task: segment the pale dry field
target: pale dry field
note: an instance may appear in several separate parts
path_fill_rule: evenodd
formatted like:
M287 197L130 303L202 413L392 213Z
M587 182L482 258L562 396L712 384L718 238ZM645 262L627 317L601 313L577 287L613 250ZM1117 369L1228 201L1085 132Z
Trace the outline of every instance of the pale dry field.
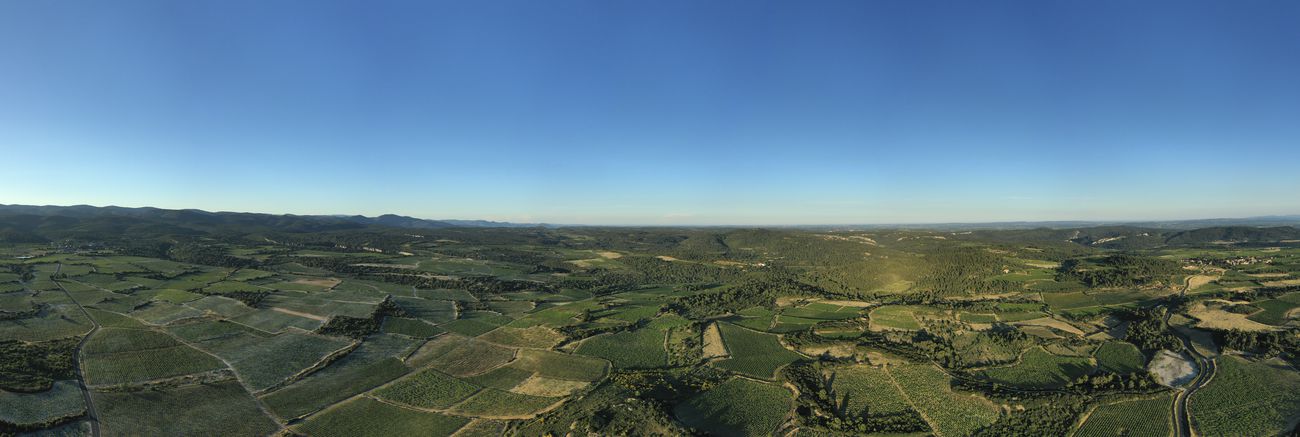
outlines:
M828 345L805 346L798 349L799 352L812 357L818 357L824 354L836 358L850 358L855 356L856 348L854 344L848 343L837 343Z
M322 287L325 288L333 288L342 282L341 279L335 278L300 278L292 281L292 283L309 285Z
M521 394L546 397L560 397L567 396L578 390L586 387L590 383L579 381L573 381L546 377L538 375L533 375L509 391Z
M328 320L326 317L314 314L306 313L289 309L277 307L272 307L271 310L282 313L316 320L324 322Z
M1228 330L1235 329L1246 331L1270 331L1275 329L1271 326L1248 319L1246 314L1233 313L1219 308L1211 308L1202 302L1198 302L1188 309L1188 314L1198 319L1197 327ZM1213 302L1228 302L1226 301L1214 300Z
M716 322L711 324L704 330L703 337L703 358L707 359L712 358L725 357L729 355L725 345L720 334L720 331Z

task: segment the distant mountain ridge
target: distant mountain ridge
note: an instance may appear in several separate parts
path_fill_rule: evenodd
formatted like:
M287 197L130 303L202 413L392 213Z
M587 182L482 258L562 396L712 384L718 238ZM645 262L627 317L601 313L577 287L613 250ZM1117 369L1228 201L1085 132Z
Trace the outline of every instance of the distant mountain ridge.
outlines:
M113 216L120 217L178 219L185 219L205 221L247 221L261 219L272 220L278 218L289 220L318 220L324 223L350 223L419 229L427 229L451 227L524 227L547 226L546 224L529 224L480 220L430 220L392 214L386 214L375 217L368 217L360 215L303 215L236 212L212 212L196 209L187 209L175 210L150 207L132 207L79 205L67 206L41 205L8 205L0 204L0 215L18 215L22 214L44 216L93 217Z
M424 219L393 214L368 217L361 215L303 215L236 212L213 212L196 209L166 209L151 207L22 205L0 205L0 220L12 220L16 216L94 218L108 220L128 218L157 220L174 225L225 226L266 226L301 231L341 229L363 226L381 226L406 229L541 227L583 226L453 219ZM1205 228L1300 226L1300 215L1276 215L1255 217L1149 221L1035 221L968 223L921 223L769 226L704 226L709 227L761 227L842 230L865 230L898 229L950 231L1073 229L1119 229L1145 231L1158 230L1162 235L1174 231L1201 230Z
M410 229L415 230L505 227L517 228L541 226L470 220L428 220L389 214L377 217L274 214L231 212L212 212L194 209L174 210L149 207L130 208L113 206L99 207L84 205L62 206L0 205L0 242L22 242L37 243L67 239L100 240L109 236L120 238L135 238L165 236L176 238L198 237L206 235L266 235L283 232L298 233L392 229Z
M868 224L862 225L820 225L794 226L817 229L903 229L953 231L982 230L1020 230L1045 228L1050 229L1073 229L1091 227L1128 227L1165 230L1187 230L1203 228L1240 226L1257 227L1300 226L1300 215L1274 215L1253 217L1149 221L1029 221L924 223Z

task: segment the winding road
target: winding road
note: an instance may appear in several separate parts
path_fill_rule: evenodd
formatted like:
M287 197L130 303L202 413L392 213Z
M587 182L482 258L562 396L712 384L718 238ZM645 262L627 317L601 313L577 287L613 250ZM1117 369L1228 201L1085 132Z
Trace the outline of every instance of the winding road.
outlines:
M1182 437L1192 437L1198 435L1192 423L1188 405L1188 398L1211 380L1216 370L1216 364L1214 360L1201 354L1194 346L1188 337L1177 330L1173 330L1176 336L1182 341L1187 352L1193 359L1197 371L1196 375L1186 388L1177 390L1174 400L1172 415L1175 436Z
M98 417L90 392L85 382L84 372L81 363L81 353L87 340L96 332L100 329L100 325L89 314L85 309L66 289L61 282L57 280L52 280L71 302L75 304L83 314L92 324L92 329L83 336L79 343L73 356L74 366L77 370L78 382L81 388L86 408L87 421L90 425L91 429L91 435L94 437L99 437L100 433ZM58 263L54 275L57 276L61 271L62 264Z

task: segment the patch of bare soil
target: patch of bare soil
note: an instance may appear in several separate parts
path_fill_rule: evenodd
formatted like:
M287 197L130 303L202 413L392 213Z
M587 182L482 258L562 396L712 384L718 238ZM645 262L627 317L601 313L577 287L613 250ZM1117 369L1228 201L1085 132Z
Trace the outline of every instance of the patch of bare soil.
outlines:
M1215 280L1218 277L1206 275L1193 275L1188 277L1186 291L1190 292Z
M351 266L370 267L387 268L410 269L414 269L418 266L414 264L398 264L376 263L356 263Z
M856 348L854 344L848 343L836 343L834 344L812 345L800 347L799 352L812 357L827 356L839 359L846 358L851 358L855 356Z
M561 397L566 396L587 386L587 382L550 378L538 375L533 375L509 391L521 394L546 397Z
M703 358L708 359L728 356L729 354L723 341L716 322L711 324L704 330L703 337Z
M1192 360L1184 354L1176 353L1166 350L1160 350L1148 365L1148 370L1157 382L1168 387L1176 387L1184 385L1191 381L1196 375Z
M1056 269L1060 267L1060 263L1054 262L1035 260L1021 260L1022 263L1026 265L1039 268L1052 269Z
M326 317L308 313L301 312L284 308L276 307L269 308L274 311L282 313L306 318L320 321L324 322L328 320Z
M1024 326L1039 326L1051 328L1078 336L1086 334L1075 326L1067 322L1049 317L1043 318L1035 319L1012 323L1013 325Z
M869 302L846 300L824 300L820 302L828 304L837 305L845 307L856 307L860 308L873 306L876 303Z
M341 279L335 278L300 278L292 281L292 283L309 285L327 288L333 288L342 282Z

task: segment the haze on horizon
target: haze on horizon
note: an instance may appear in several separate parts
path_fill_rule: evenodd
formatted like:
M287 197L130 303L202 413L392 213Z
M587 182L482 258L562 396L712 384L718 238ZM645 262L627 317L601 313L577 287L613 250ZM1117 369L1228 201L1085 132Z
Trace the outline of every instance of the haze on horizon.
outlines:
M1203 1L793 2L736 1L374 2L130 1L116 2L0 2L0 149L9 160L0 204L86 204L305 214L359 214L581 224L837 224L1070 220L1156 220L1300 214L1300 56L1300 3L1279 0L1241 3Z

